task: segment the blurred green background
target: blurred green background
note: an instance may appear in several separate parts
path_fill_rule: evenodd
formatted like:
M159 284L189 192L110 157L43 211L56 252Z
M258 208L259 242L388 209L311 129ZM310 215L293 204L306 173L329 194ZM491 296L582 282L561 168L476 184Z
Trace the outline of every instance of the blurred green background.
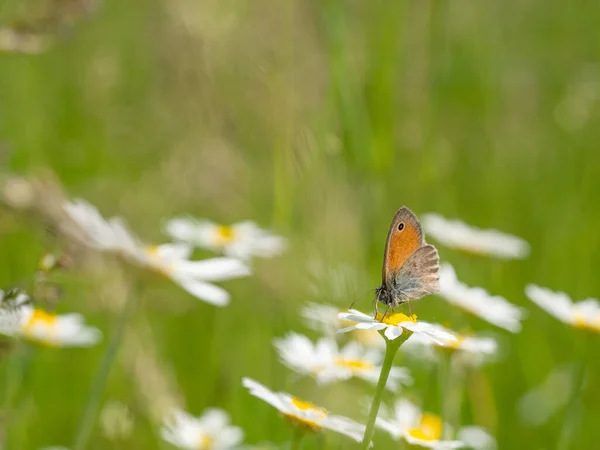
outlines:
M582 335L547 315L524 297L524 286L531 282L568 292L575 300L599 295L600 142L600 4L593 2L391 1L108 0L87 11L84 0L0 0L0 26L34 31L51 40L46 51L34 55L0 50L0 153L2 172L31 176L50 169L70 196L86 198L106 215L121 215L145 241L165 242L161 229L168 217L187 213L228 223L250 218L290 238L291 248L283 258L256 262L254 277L224 283L234 299L222 310L195 300L169 282L114 268L111 258L100 258L106 269L83 267L61 276L64 295L57 310L81 312L106 334L102 345L91 349L10 348L1 355L0 393L15 362L23 365L23 379L15 394L0 394L6 409L1 419L7 450L71 444L94 376L115 321L109 306L115 277L143 279L139 293L143 302L131 323L128 340L139 326L151 330L140 339L193 415L210 406L222 406L245 431L248 443L289 440L290 430L271 407L250 396L239 384L243 376L324 404L336 412L364 421L362 406L374 388L355 381L319 390L311 380L299 380L278 362L270 341L290 330L308 333L297 312L308 299L347 307L357 296L378 285L385 235L394 210L405 204L418 214L433 211L483 227L495 227L525 238L533 248L528 260L503 262L440 249L442 259L453 263L461 280L484 288L530 310L521 333L513 335L455 310L438 297L430 297L413 305L413 311L423 320L494 333L502 345L501 360L471 375L462 408L463 424L483 424L497 436L500 449L553 449L564 420L564 409L539 428L525 425L516 413L516 401L558 365L575 361ZM128 352L122 351L109 380L104 399L122 401L132 410L137 424L131 438L109 441L96 426L88 449L165 449L143 399L154 394L127 366ZM2 209L0 220L0 286L10 286L32 275L42 254L57 247L40 223ZM600 392L594 388L600 369L597 358L590 364L580 421L571 449L592 449L600 439ZM427 410L438 411L435 375L427 366L414 365L414 394L423 399ZM304 448L355 448L351 440L330 436L305 440ZM376 448L396 448L386 436L378 432ZM368 312L370 298L358 305ZM342 267L346 277L331 276Z

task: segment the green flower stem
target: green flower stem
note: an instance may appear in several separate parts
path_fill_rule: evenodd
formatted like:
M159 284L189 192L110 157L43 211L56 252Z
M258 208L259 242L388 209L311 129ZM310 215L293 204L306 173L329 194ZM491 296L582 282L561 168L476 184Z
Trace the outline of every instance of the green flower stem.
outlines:
M364 450L369 448L374 433L374 429L383 394L393 363L396 354L401 345L412 335L412 331L404 330L402 335L392 341L384 337L386 341L386 348L385 355L380 375L373 400L370 408L368 420L362 444L362 449Z
M452 354L444 349L442 349L439 364L438 380L440 392L439 396L440 398L440 417L442 421L443 432L441 436L445 439L448 439L448 428L446 424L449 420L451 404L451 394L452 384L451 379L452 373Z
M557 450L566 450L573 446L573 437L576 431L576 428L581 416L581 400L588 363L589 349L588 336L580 336L580 344L579 359L576 364L573 374L571 396L566 409L566 413L557 446Z
M304 432L300 428L300 426L295 426L294 429L293 435L290 447L290 450L300 450L301 447L301 443L304 436Z
M117 319L114 330L90 390L87 401L76 436L73 447L74 450L84 450L89 440L97 414L97 411L113 364L116 358L126 327L134 313L138 302L137 293L130 293L121 312Z
M14 354L7 356L7 367L5 395L4 402L2 408L4 430L0 435L0 448L4 448L3 445L7 443L1 441L6 441L10 422L14 419L13 414L14 404L19 395L25 377L30 365L33 352L31 346L25 342L17 342L14 349Z

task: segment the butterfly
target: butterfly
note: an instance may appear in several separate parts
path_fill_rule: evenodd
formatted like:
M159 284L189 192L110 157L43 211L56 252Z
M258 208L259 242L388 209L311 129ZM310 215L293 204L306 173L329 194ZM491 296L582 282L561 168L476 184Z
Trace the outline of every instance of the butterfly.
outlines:
M376 289L376 301L383 303L392 309L402 304L439 291L439 255L434 245L426 244L420 222L414 213L408 208L404 206L395 213L387 237L382 273L382 285Z

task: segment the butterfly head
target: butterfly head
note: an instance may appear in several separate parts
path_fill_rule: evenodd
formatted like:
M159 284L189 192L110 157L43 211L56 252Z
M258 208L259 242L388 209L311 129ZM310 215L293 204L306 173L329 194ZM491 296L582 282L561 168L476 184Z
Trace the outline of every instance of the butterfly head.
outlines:
M375 292L376 294L376 301L380 302L387 305L390 305L393 301L391 293L385 285L382 285L377 288Z

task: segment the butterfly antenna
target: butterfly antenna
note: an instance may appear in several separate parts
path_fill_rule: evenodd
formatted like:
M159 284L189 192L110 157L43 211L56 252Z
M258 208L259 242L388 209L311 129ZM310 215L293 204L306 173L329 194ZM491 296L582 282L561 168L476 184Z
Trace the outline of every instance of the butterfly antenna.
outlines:
M368 294L375 291L377 289L370 289L362 294L353 301L350 306L349 309L353 309L354 305Z
M374 316L375 319L378 313L378 302L377 297L375 297L372 302L372 310L374 310L375 311Z

